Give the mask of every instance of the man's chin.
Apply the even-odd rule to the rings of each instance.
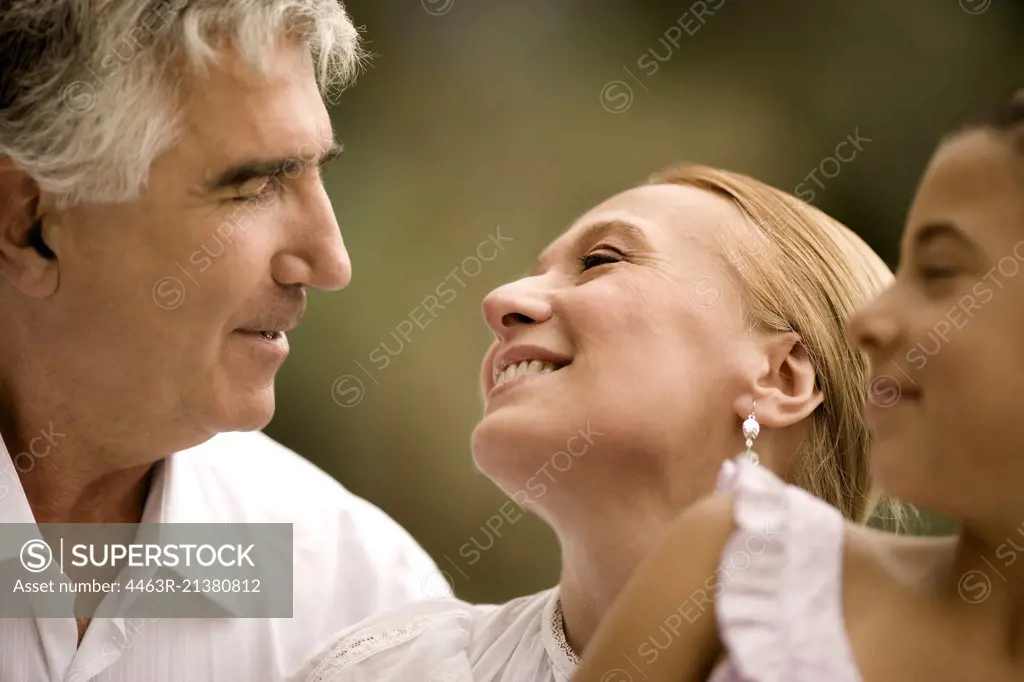
[[[221,416],[217,421],[218,425],[217,432],[236,431],[256,431],[265,428],[270,422],[274,416],[276,405],[273,387],[255,392],[248,395],[235,395],[230,403],[218,410]]]

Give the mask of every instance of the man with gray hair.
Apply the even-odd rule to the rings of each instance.
[[[232,618],[230,598],[223,618],[157,618],[135,623],[125,618],[7,618],[0,625],[0,681],[38,681],[279,680],[291,676],[338,630],[389,606],[421,597],[421,587],[437,568],[406,532],[374,506],[352,495],[318,469],[258,432],[275,412],[274,378],[288,351],[287,334],[304,316],[307,288],[334,291],[347,286],[352,270],[319,169],[338,152],[323,95],[338,92],[355,76],[361,58],[357,32],[337,0],[0,0],[0,480],[0,521],[6,524],[196,522],[293,524],[293,619]],[[0,561],[17,560],[18,547],[0,547]]]

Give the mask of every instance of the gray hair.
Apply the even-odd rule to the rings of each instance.
[[[180,132],[180,107],[176,100],[177,68],[199,72],[216,59],[217,41],[227,39],[247,63],[265,73],[274,43],[284,34],[306,41],[313,57],[320,91],[328,99],[340,93],[356,76],[363,58],[358,33],[338,0],[0,0],[0,50],[4,63],[0,70],[0,151],[67,206],[82,201],[124,201],[137,197],[144,187],[152,161],[174,144]]]

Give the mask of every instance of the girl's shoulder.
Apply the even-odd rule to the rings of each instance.
[[[853,526],[847,523],[837,509],[800,488],[785,483],[765,468],[740,459],[725,464],[719,478],[719,491],[731,493],[733,529],[719,559],[715,612],[720,641],[728,658],[716,672],[715,680],[745,680],[798,682],[825,679],[836,682],[859,681],[844,623],[843,606],[844,543]]]
[[[860,623],[872,623],[890,601],[883,595],[906,595],[909,589],[920,589],[934,579],[955,546],[950,538],[921,538],[902,536],[846,521],[838,510],[802,489],[787,484],[765,469],[742,460],[725,464],[719,479],[719,490],[731,493],[733,529],[720,558],[716,612],[720,638],[730,660],[725,664],[746,680],[799,682],[820,679],[848,682],[860,681],[850,636]],[[722,672],[721,681],[734,679]]]

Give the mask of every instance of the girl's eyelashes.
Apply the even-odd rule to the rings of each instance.
[[[937,280],[955,277],[959,272],[959,268],[948,266],[923,266],[918,269],[922,280]]]
[[[917,267],[916,275],[922,289],[929,297],[942,298],[951,295],[956,289],[958,281],[965,272],[962,267],[943,264],[928,265],[922,264]]]

